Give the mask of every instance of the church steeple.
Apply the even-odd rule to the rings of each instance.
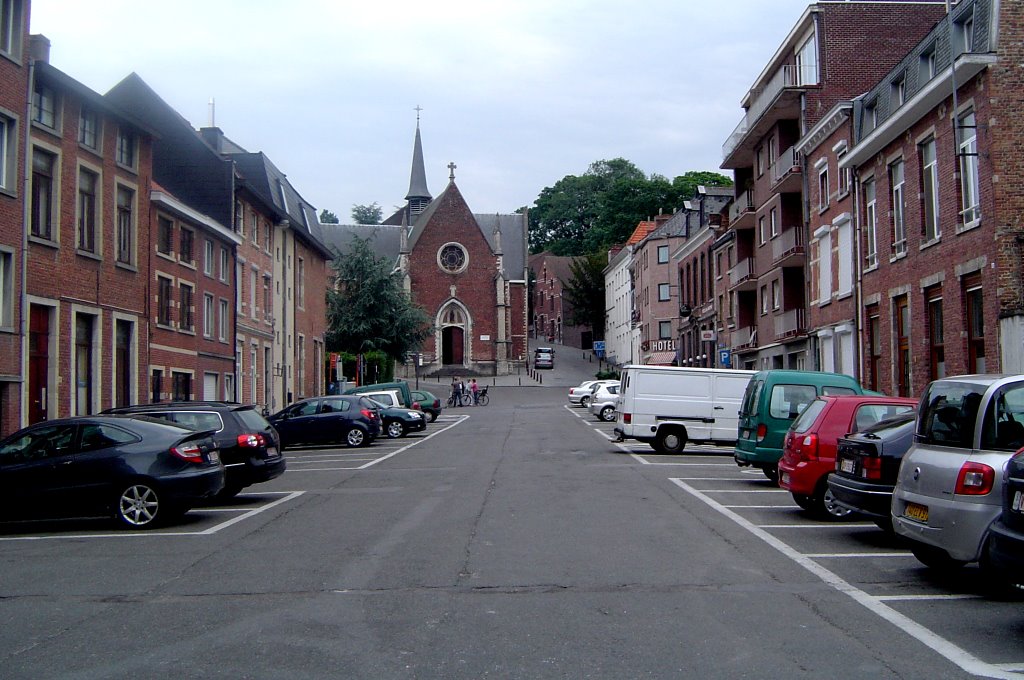
[[[417,216],[425,209],[432,199],[431,195],[427,187],[419,123],[419,114],[422,109],[417,105],[417,120],[409,192],[405,198],[408,202],[410,218]]]

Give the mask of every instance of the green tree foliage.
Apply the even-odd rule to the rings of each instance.
[[[382,208],[376,201],[368,205],[353,205],[351,215],[356,224],[380,224],[382,220]]]
[[[379,351],[392,358],[400,360],[408,353],[416,350],[431,332],[429,318],[422,308],[413,304],[403,289],[400,274],[394,270],[387,258],[377,257],[371,249],[369,240],[356,237],[348,254],[335,256],[332,264],[336,284],[327,292],[328,324],[326,342],[328,350],[355,354]]]
[[[671,213],[681,207],[683,201],[693,197],[697,185],[712,186],[730,186],[732,180],[717,173],[704,171],[688,172],[671,181],[660,175],[647,176],[630,161],[618,158],[594,162],[582,176],[569,175],[541,191],[530,213],[530,245],[533,252],[549,250],[558,255],[576,255],[605,250],[611,245],[626,240],[641,220],[648,219],[662,212]]]
[[[605,290],[603,270],[607,264],[607,256],[601,252],[575,258],[570,267],[571,278],[564,288],[564,294],[572,309],[569,320],[571,324],[589,326],[593,332],[594,339],[603,339],[605,319]]]
[[[322,224],[339,224],[340,222],[339,218],[332,212],[326,209],[323,209],[319,217],[319,222]]]

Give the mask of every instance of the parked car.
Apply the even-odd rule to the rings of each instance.
[[[615,431],[623,439],[631,438],[647,443],[659,453],[680,454],[689,441],[735,444],[737,435],[739,407],[747,386],[755,372],[747,370],[628,365],[622,371],[619,407],[620,416]]]
[[[599,419],[606,422],[610,422],[616,419],[616,414],[619,390],[619,384],[617,383],[599,385],[592,395],[589,411]]]
[[[401,407],[403,402],[402,394],[397,390],[382,390],[378,391],[368,391],[357,393],[361,396],[363,396],[389,407]]]
[[[1024,588],[1024,448],[1011,458],[1007,465],[1002,497],[1002,509],[1000,517],[991,525],[987,556],[988,564],[1000,580]]]
[[[397,381],[365,385],[355,387],[345,390],[344,394],[362,394],[368,392],[378,392],[384,390],[397,390],[401,396],[401,401],[400,405],[409,408],[416,408],[416,403],[411,394],[412,391],[407,381]]]
[[[584,408],[588,408],[594,391],[602,384],[615,384],[619,382],[618,380],[586,380],[578,386],[569,389],[568,398],[570,403],[582,406]]]
[[[859,432],[880,421],[902,413],[913,412],[917,406],[917,401],[912,399],[876,396],[846,395],[817,397],[799,415],[786,434],[783,455],[779,462],[779,487],[790,491],[796,503],[805,510],[825,518],[841,518],[850,514],[850,509],[836,503],[828,484],[828,476],[836,467],[836,454],[838,439],[852,432]]]
[[[892,513],[894,531],[908,541],[915,556],[925,565],[936,568],[951,568],[980,560],[983,569],[990,569],[986,548],[991,526],[1002,511],[1002,488],[1005,465],[1024,444],[1024,375],[1009,376],[988,374],[944,378],[930,383],[921,399],[915,441],[904,457],[893,494]]]
[[[381,432],[381,419],[376,407],[370,399],[360,395],[337,395],[302,400],[292,404],[270,417],[269,421],[278,430],[282,448],[294,447],[300,444],[314,445],[342,443],[349,447],[369,446]]]
[[[375,405],[381,420],[381,432],[389,438],[397,438],[406,436],[410,432],[418,432],[426,429],[426,419],[421,411],[392,406],[377,401],[373,397],[367,396]]]
[[[839,439],[837,446],[835,469],[828,477],[829,488],[836,503],[870,518],[884,530],[892,531],[891,507],[893,491],[902,459],[913,442],[916,417],[916,409],[879,422],[861,431]]]
[[[421,390],[413,390],[411,394],[415,402],[424,413],[429,418],[429,422],[434,422],[441,413],[443,406],[439,398],[430,392]]]
[[[226,471],[225,485],[218,497],[230,498],[238,494],[243,488],[276,478],[285,472],[286,462],[281,452],[278,434],[254,406],[228,402],[206,401],[168,402],[108,409],[104,413],[156,417],[196,430],[212,430]]]
[[[733,458],[740,467],[751,466],[759,468],[772,481],[778,481],[778,462],[781,457],[784,438],[792,422],[813,399],[820,395],[863,394],[863,389],[854,378],[841,374],[812,371],[776,370],[759,371],[749,382],[740,405],[738,436]]]
[[[216,442],[210,431],[196,431],[171,423],[145,418],[99,415],[41,422],[18,431],[0,442],[0,514],[6,518],[79,516],[97,512],[114,517],[121,525],[135,529],[145,529],[183,514],[195,504],[221,491],[226,481]]]
[[[548,369],[553,369],[553,353],[536,353],[534,359],[534,368],[539,369],[543,368]]]

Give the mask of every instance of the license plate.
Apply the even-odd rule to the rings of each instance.
[[[904,516],[917,521],[923,522],[927,522],[929,513],[928,507],[914,503],[908,503],[904,511]]]
[[[267,447],[266,452],[266,457],[269,458],[277,457],[280,453],[276,447]]]
[[[1024,492],[1019,490],[1015,492],[1011,507],[1012,510],[1016,512],[1024,512]]]
[[[853,474],[855,470],[855,461],[851,459],[841,459],[840,464],[840,470],[846,473]]]
[[[215,450],[208,453],[210,462],[212,463],[216,463],[220,461],[219,451]]]
[[[787,473],[782,473],[780,479],[782,484],[789,484],[790,480],[790,475]]]

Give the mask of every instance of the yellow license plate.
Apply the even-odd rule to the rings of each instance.
[[[924,522],[928,521],[929,512],[928,507],[914,503],[908,503],[904,511],[904,516],[917,521]]]

